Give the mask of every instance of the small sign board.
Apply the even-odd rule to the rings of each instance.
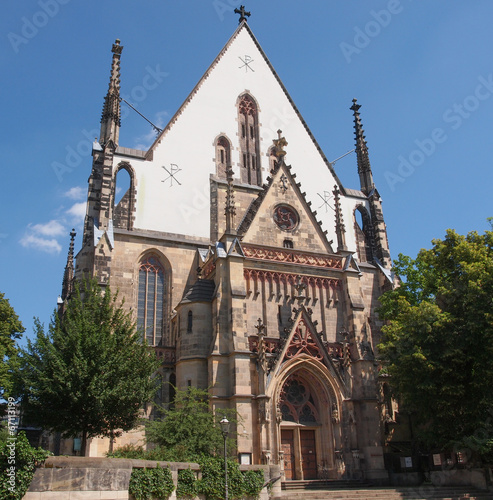
[[[442,464],[441,455],[439,454],[433,454],[433,465],[436,466],[441,466]]]
[[[252,462],[251,457],[251,453],[240,453],[239,456],[241,465],[251,465]]]

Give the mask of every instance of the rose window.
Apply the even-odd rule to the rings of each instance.
[[[289,231],[294,230],[297,226],[299,222],[299,218],[298,214],[295,209],[287,205],[278,205],[274,210],[273,218],[275,223],[281,230],[285,231]]]

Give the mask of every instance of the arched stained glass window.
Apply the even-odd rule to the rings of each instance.
[[[238,104],[238,118],[240,147],[241,181],[251,185],[261,185],[261,175],[260,162],[259,141],[258,108],[253,98],[246,93],[240,97]]]
[[[158,259],[154,256],[148,256],[140,263],[139,273],[138,296],[138,310],[137,325],[140,331],[144,331],[144,336],[149,345],[157,345],[162,341],[164,323],[163,325],[164,316],[165,280],[164,270]]]

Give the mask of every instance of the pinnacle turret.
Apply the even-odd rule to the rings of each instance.
[[[228,165],[226,171],[227,181],[226,204],[225,208],[226,224],[226,234],[236,234],[234,224],[236,212],[234,195],[233,180],[233,170],[231,165]]]
[[[73,290],[74,270],[74,241],[76,234],[74,228],[70,233],[71,238],[69,248],[66,265],[63,278],[61,298],[63,302],[71,294]]]
[[[369,158],[367,144],[365,139],[364,130],[361,122],[361,118],[359,112],[361,105],[357,104],[357,100],[353,98],[353,104],[350,109],[354,112],[355,145],[355,147],[357,158],[358,172],[360,180],[361,191],[367,195],[374,189],[373,177]]]
[[[336,222],[336,231],[338,246],[338,251],[347,251],[347,248],[345,236],[345,227],[342,212],[340,200],[340,193],[339,189],[336,184],[333,191],[334,199],[334,206]]]
[[[118,145],[121,114],[120,111],[120,59],[123,48],[120,44],[120,40],[118,38],[112,46],[112,63],[109,86],[107,94],[104,100],[101,122],[100,143],[104,146],[108,141],[112,140],[115,145]]]

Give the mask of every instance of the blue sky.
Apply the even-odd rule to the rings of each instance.
[[[452,227],[461,233],[488,229],[486,218],[492,216],[492,159],[490,153],[493,101],[492,29],[493,5],[490,0],[461,1],[439,0],[336,1],[250,0],[245,7],[252,13],[249,24],[328,159],[333,160],[354,147],[351,101],[355,96],[360,104],[375,181],[382,198],[392,256],[402,253],[413,256]],[[80,248],[84,203],[91,166],[89,142],[98,132],[103,100],[108,85],[112,43],[119,37],[123,46],[121,92],[145,115],[160,126],[168,121],[234,31],[239,17],[232,12],[241,3],[235,0],[129,1],[26,0],[5,3],[0,21],[0,63],[3,68],[0,97],[2,173],[0,236],[0,291],[6,294],[31,336],[34,315],[47,325],[60,293],[71,228],[77,229],[76,251]],[[147,123],[135,113],[125,108],[119,144],[129,147],[148,147],[155,136]],[[336,163],[335,168],[345,187],[359,188],[355,157],[352,153]],[[156,84],[143,86],[151,74]]]

